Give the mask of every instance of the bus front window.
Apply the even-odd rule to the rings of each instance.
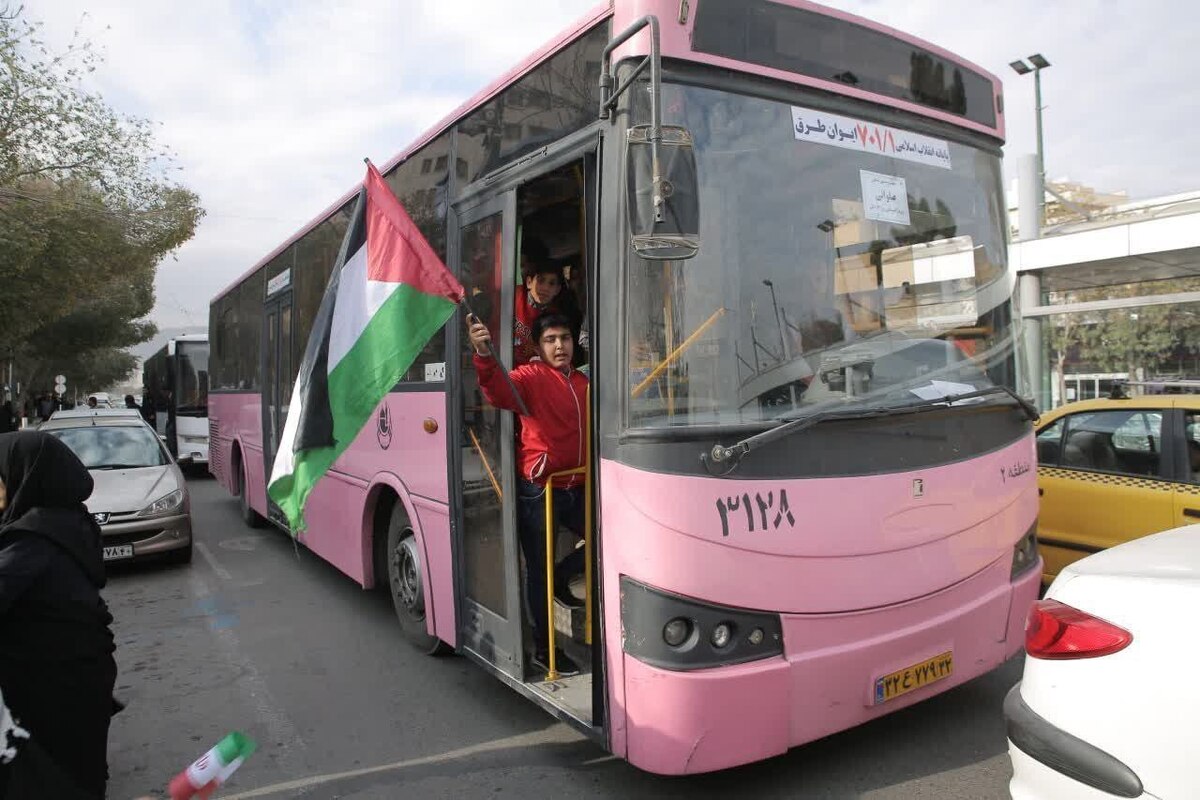
[[[686,126],[694,133],[701,202],[700,255],[688,261],[648,262],[628,252],[625,288],[628,421],[634,427],[723,424],[758,421],[834,403],[885,404],[1015,382],[1010,273],[1007,269],[999,152],[927,135],[916,137],[930,152],[889,154],[845,145],[857,135],[901,136],[903,129],[864,122],[856,133],[842,111],[838,128],[824,123],[835,115],[806,112],[801,106],[694,86],[664,85],[665,121]]]
[[[178,347],[178,390],[175,397],[177,404],[176,413],[181,415],[202,416],[207,414],[208,394],[208,365],[209,351],[207,343],[180,343]]]

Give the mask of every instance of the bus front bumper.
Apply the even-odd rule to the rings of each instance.
[[[180,436],[177,441],[178,454],[177,461],[181,464],[207,464],[209,460],[209,443],[207,437],[188,437]]]
[[[1021,650],[1024,639],[1024,618],[1040,586],[1040,568],[1032,569],[1010,581],[1006,559],[941,592],[890,607],[838,614],[782,615],[785,655],[747,664],[692,671],[673,671],[654,667],[624,653],[627,759],[641,769],[660,774],[699,773],[732,767],[781,754],[789,748],[859,725],[947,690],[990,671]],[[940,666],[938,679],[880,702],[878,680],[947,654],[952,654],[952,667]]]

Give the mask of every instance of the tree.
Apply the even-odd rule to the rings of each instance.
[[[1063,381],[1068,361],[1085,366],[1086,371],[1125,373],[1133,377],[1141,370],[1147,375],[1186,370],[1181,368],[1184,357],[1200,352],[1200,316],[1188,305],[1165,304],[1057,315],[1049,319],[1047,345],[1056,363],[1060,384],[1060,396],[1064,398]],[[1051,302],[1073,303],[1200,290],[1200,279],[1178,279],[1149,283],[1133,283],[1074,291],[1051,297]]]
[[[39,26],[23,20],[18,11],[0,13],[0,279],[5,301],[0,307],[0,338],[21,368],[16,376],[33,389],[57,372],[95,372],[95,381],[115,369],[131,370],[135,362],[114,352],[152,337],[155,326],[142,320],[154,308],[154,276],[159,262],[192,237],[203,212],[196,194],[170,180],[171,154],[156,145],[150,121],[117,113],[99,95],[85,89],[81,80],[100,63],[91,45],[76,37],[64,53],[53,55],[39,38]]]

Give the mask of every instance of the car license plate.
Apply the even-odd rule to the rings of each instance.
[[[125,545],[109,546],[103,547],[103,558],[105,561],[126,558],[131,558],[134,554],[132,545],[127,544]]]
[[[929,659],[880,677],[875,681],[874,704],[878,705],[948,677],[953,674],[953,655],[951,650]]]

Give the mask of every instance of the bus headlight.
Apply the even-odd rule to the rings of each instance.
[[[706,603],[651,587],[624,575],[620,579],[621,591],[621,614],[624,651],[644,662],[667,670],[692,670],[731,665],[778,656],[784,652],[780,615]]]
[[[1038,554],[1036,534],[1037,524],[1036,520],[1023,537],[1014,546],[1010,575],[1010,579],[1014,579],[1036,565],[1038,561]]]

